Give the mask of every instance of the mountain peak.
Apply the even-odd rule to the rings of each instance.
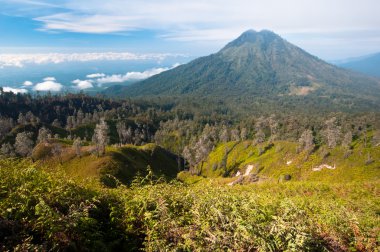
[[[238,47],[246,43],[269,43],[276,39],[282,39],[280,36],[269,30],[265,30],[265,29],[258,32],[252,29],[251,29],[242,33],[239,37],[228,44],[226,46],[224,49],[232,47]]]

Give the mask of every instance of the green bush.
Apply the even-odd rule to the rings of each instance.
[[[379,185],[378,181],[342,184],[334,184],[310,182],[266,183],[231,187],[219,184],[216,180],[202,179],[190,186],[177,181],[166,183],[149,176],[136,178],[129,188],[119,183],[115,189],[106,188],[84,182],[73,182],[63,174],[55,172],[46,172],[36,168],[28,161],[0,160],[0,250],[19,250],[124,251],[144,250],[149,251],[197,251],[201,250],[216,251],[227,250],[240,251],[375,251],[380,245],[378,230],[380,225],[379,214]],[[183,173],[179,178],[194,180]]]

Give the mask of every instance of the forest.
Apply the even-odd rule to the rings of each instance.
[[[221,102],[217,103],[220,113],[212,112],[214,102],[185,100],[178,102],[165,99],[148,100],[136,99],[123,100],[82,94],[42,95],[26,95],[1,92],[0,103],[1,178],[0,187],[0,249],[6,251],[63,251],[178,250],[191,251],[195,250],[286,251],[375,251],[379,245],[379,182],[380,133],[379,114],[334,112],[309,115],[295,111],[287,114],[255,112],[248,116],[237,108],[231,110]]]

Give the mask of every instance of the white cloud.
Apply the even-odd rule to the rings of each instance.
[[[29,54],[0,54],[0,68],[9,67],[22,67],[26,64],[57,64],[65,62],[77,62],[100,61],[115,61],[119,60],[123,61],[146,60],[162,61],[170,57],[185,57],[185,55],[177,54],[161,53],[138,54],[126,52],[101,52],[99,53],[63,53]]]
[[[12,92],[16,94],[20,93],[23,94],[29,92],[25,89],[21,88],[19,88],[3,87],[3,91],[6,92]]]
[[[36,84],[34,88],[35,91],[49,91],[58,92],[62,90],[63,86],[62,84],[58,83],[54,77],[46,77],[43,82],[39,83]]]
[[[92,79],[90,78],[99,78],[107,76],[103,73],[93,73],[95,74],[90,74],[85,77]]]
[[[232,28],[240,28],[249,27],[259,29],[287,30],[314,29],[331,29],[340,30],[345,28],[354,29],[361,28],[379,30],[380,17],[377,12],[380,7],[380,2],[376,0],[364,0],[360,1],[352,0],[321,0],[317,1],[311,0],[287,0],[283,1],[273,0],[262,1],[258,0],[236,0],[232,2],[228,0],[201,0],[185,1],[163,0],[158,1],[144,0],[110,0],[106,1],[98,0],[93,0],[90,7],[87,0],[68,0],[60,6],[65,7],[65,11],[56,11],[49,15],[41,16],[37,12],[35,19],[43,24],[42,30],[65,31],[87,33],[110,33],[141,30],[149,30],[183,32],[190,31],[216,29],[232,30]]]
[[[56,78],[54,77],[47,77],[42,80],[46,81],[56,81]]]
[[[75,87],[81,90],[91,88],[93,88],[93,83],[92,85],[93,80],[80,80],[78,79],[71,82],[77,86]]]
[[[101,84],[110,83],[119,83],[129,81],[136,81],[146,79],[150,77],[171,69],[178,66],[180,64],[176,64],[172,66],[174,67],[168,68],[169,67],[161,68],[155,68],[141,72],[129,72],[123,75],[121,74],[110,75],[100,78],[96,79],[96,82],[101,85]]]
[[[30,81],[26,81],[22,84],[25,86],[32,86],[33,84],[34,83]]]
[[[42,8],[47,12],[36,11],[29,15],[41,23],[41,30],[53,32],[104,33],[124,34],[139,31],[155,31],[158,36],[172,40],[183,42],[218,42],[216,48],[233,39],[242,32],[250,28],[258,30],[269,29],[286,37],[296,33],[300,34],[304,38],[293,40],[300,46],[308,50],[328,55],[335,50],[342,50],[342,46],[337,44],[338,39],[326,45],[309,45],[314,41],[319,41],[333,34],[345,31],[350,33],[349,44],[344,46],[346,51],[358,51],[379,50],[380,15],[377,14],[380,7],[380,1],[376,0],[317,0],[269,0],[265,1],[257,0],[207,0],[180,1],[168,0],[153,1],[149,0],[92,0],[90,5],[87,0],[67,0],[59,4],[62,10],[47,6]],[[371,40],[370,36],[362,36],[362,31],[369,31],[373,34],[377,34],[375,40]],[[307,38],[317,31],[324,31],[316,38]],[[28,1],[24,1],[24,9],[31,8],[32,4],[27,5]],[[362,44],[357,43],[357,37],[366,42]],[[50,0],[49,3],[56,4],[54,0]],[[21,6],[17,6],[16,12]]]

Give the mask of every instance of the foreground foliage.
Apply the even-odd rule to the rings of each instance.
[[[106,189],[98,185],[85,182],[74,182],[59,172],[47,172],[35,167],[27,161],[0,160],[0,250],[80,250],[115,251],[144,249],[148,251],[167,250],[181,250],[190,251],[197,250],[284,251],[375,251],[380,244],[379,230],[380,224],[380,212],[379,185],[378,181],[343,184],[332,184],[313,182],[266,183],[253,185],[229,187],[212,180],[203,179],[192,185],[183,184],[178,182],[169,183],[155,182],[150,173],[147,177],[136,178],[130,188],[122,186],[115,189]]]

